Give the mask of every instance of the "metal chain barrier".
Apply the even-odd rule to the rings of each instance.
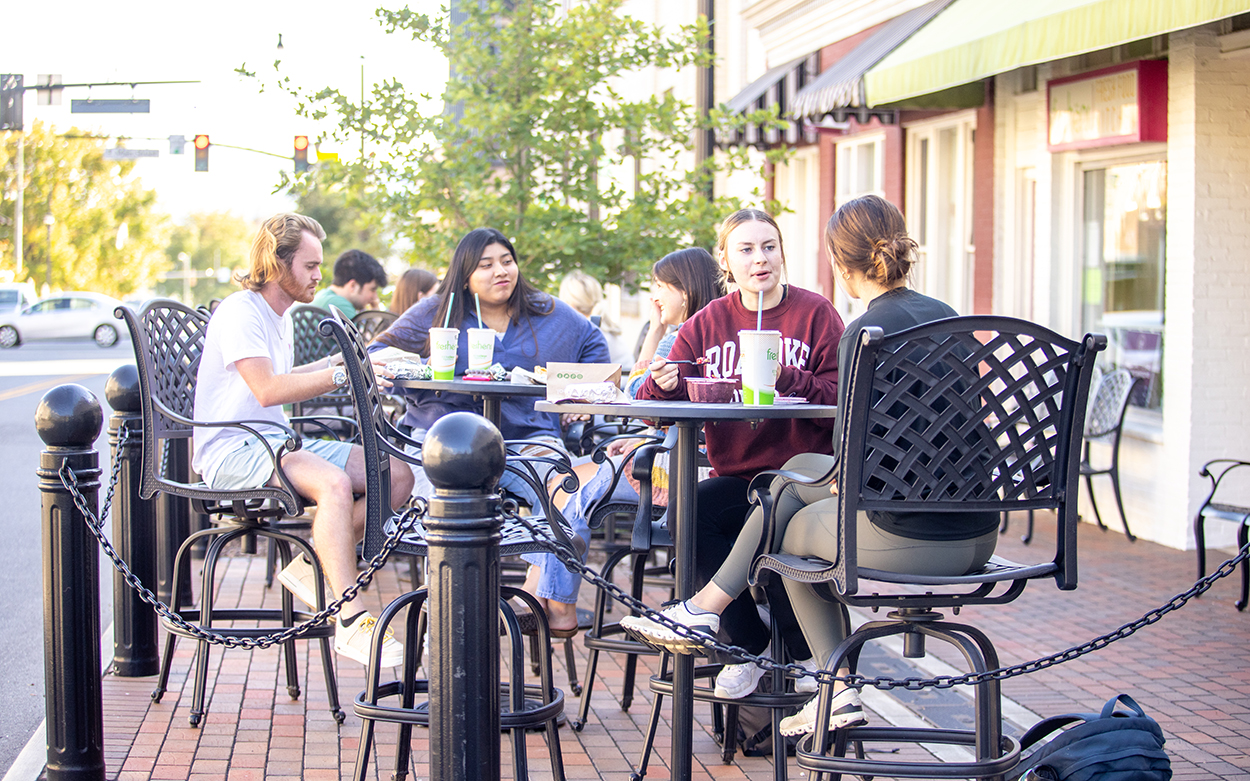
[[[343,594],[305,622],[265,636],[254,638],[238,638],[220,634],[187,622],[177,611],[164,603],[136,577],[117,553],[105,534],[104,524],[109,514],[120,473],[122,458],[114,458],[105,500],[98,516],[92,511],[77,485],[77,479],[67,460],[58,472],[61,481],[86,519],[88,527],[125,581],[136,591],[142,600],[154,608],[158,615],[198,639],[229,648],[257,649],[271,647],[302,636],[340,612],[342,606],[355,598],[359,591],[370,583],[374,575],[385,563],[403,536],[428,510],[428,503],[423,499],[415,499],[412,507],[404,511],[396,527],[385,541],[382,548],[356,580]],[[119,428],[116,452],[120,454],[131,438],[124,421]]]
[[[920,690],[927,688],[947,689],[960,685],[973,685],[995,680],[1000,681],[1046,669],[1103,649],[1115,642],[1128,637],[1144,627],[1155,623],[1211,588],[1214,582],[1235,572],[1237,566],[1250,557],[1250,543],[1243,547],[1234,558],[1227,560],[1209,575],[1194,583],[1192,587],[1136,619],[1090,641],[1041,658],[1018,664],[956,676],[939,676],[931,678],[910,677],[897,679],[886,676],[869,677],[858,674],[839,676],[827,671],[811,671],[796,664],[783,664],[769,658],[752,654],[739,646],[722,643],[710,636],[676,622],[638,600],[585,565],[570,551],[556,542],[549,531],[519,515],[512,515],[571,571],[577,572],[583,580],[607,592],[618,602],[708,650],[725,654],[768,670],[780,669],[790,676],[815,678],[819,683],[842,682],[854,688],[871,687],[883,690],[901,689]]]

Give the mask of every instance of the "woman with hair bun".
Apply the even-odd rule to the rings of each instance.
[[[844,203],[828,221],[825,238],[837,282],[848,295],[866,302],[868,311],[848,325],[839,348],[839,365],[848,365],[860,333],[867,327],[880,327],[887,335],[958,314],[949,305],[910,289],[906,283],[916,256],[917,244],[907,235],[903,216],[893,204],[872,194]],[[861,567],[916,574],[961,575],[981,568],[993,553],[997,539],[998,514],[861,513],[857,520],[858,561]],[[837,561],[838,556],[838,502],[835,488],[788,486],[774,497],[780,551]],[[688,625],[707,624],[746,589],[748,572],[763,530],[762,512],[754,508],[726,561],[707,586],[685,602],[666,609],[666,615]],[[811,586],[786,580],[784,585],[814,658],[823,665],[846,635],[849,619],[844,606],[821,599]],[[858,692],[837,681],[829,728],[843,728],[866,722]],[[814,478],[829,473],[839,454],[807,453],[792,457],[782,468]],[[814,731],[817,699],[813,697],[800,712],[781,721],[781,733],[790,737]],[[633,631],[666,644],[680,640],[674,632],[646,619],[626,619]],[[833,443],[838,443],[848,399],[849,384],[840,384]],[[837,675],[850,673],[845,667]]]

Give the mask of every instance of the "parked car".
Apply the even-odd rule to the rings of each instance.
[[[0,283],[0,314],[6,314],[20,312],[31,304],[37,297],[33,283],[29,282],[19,283]]]
[[[113,347],[119,340],[118,322],[113,313],[116,307],[123,305],[119,300],[93,292],[72,292],[47,297],[16,313],[0,314],[0,348],[11,348],[28,341],[56,339],[92,338],[100,347]]]

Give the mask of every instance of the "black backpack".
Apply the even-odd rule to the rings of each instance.
[[[1169,781],[1172,777],[1170,761],[1163,748],[1165,740],[1158,724],[1128,695],[1120,694],[1105,705],[1100,714],[1070,714],[1048,718],[1031,727],[1020,740],[1023,752],[1061,728],[1074,724],[1024,758],[1008,776],[1009,781]],[[1132,712],[1116,711],[1119,703],[1126,705]]]

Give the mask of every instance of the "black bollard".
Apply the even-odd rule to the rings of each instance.
[[[501,537],[497,485],[505,465],[505,445],[499,430],[482,417],[465,411],[443,416],[430,428],[422,451],[426,474],[435,489],[426,520],[429,570],[430,678],[430,781],[492,781],[500,777],[500,749],[499,630],[498,607],[500,595],[498,550]]]
[[[41,454],[38,473],[42,498],[45,677],[45,702],[47,725],[47,781],[105,779],[100,646],[98,544],[87,527],[87,520],[58,475],[66,463],[77,478],[77,488],[92,513],[97,512],[100,477],[97,452],[92,447],[104,423],[101,407],[95,396],[80,385],[68,384],[51,389],[43,398],[35,416],[37,432],[47,446]]]
[[[156,540],[157,536],[156,499],[143,500],[140,495],[142,471],[142,420],[138,373],[135,365],[129,364],[119,368],[110,376],[105,389],[106,400],[114,411],[109,424],[109,441],[113,459],[121,461],[112,509],[113,543],[118,554],[138,579],[150,588],[157,582]],[[159,672],[158,625],[156,614],[127,583],[121,573],[114,572],[113,600],[114,616],[114,652],[112,669],[118,676],[135,677],[154,675]],[[123,424],[129,433],[124,445],[119,440]]]

